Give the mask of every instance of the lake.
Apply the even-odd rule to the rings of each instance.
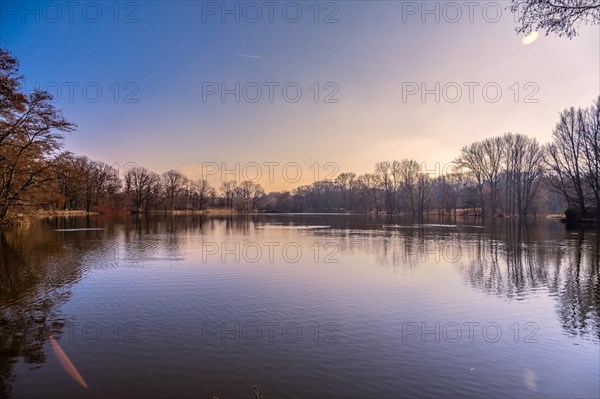
[[[375,398],[421,397],[512,398],[600,397],[600,237],[595,229],[568,229],[558,221],[542,219],[522,225],[502,218],[482,224],[474,221],[430,219],[421,224],[408,219],[349,215],[299,215],[201,216],[197,215],[105,217],[51,219],[0,234],[0,397],[110,398],[253,398],[253,384],[266,399],[290,397]],[[72,363],[72,369],[60,354],[61,348]]]

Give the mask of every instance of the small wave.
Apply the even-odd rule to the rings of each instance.
[[[438,224],[422,224],[420,225],[413,225],[416,227],[434,227],[451,228],[455,228],[459,227],[456,225]]]
[[[142,262],[161,261],[177,261],[177,262],[186,260],[186,258],[182,257],[140,257],[138,258],[125,258],[121,260],[124,262]]]
[[[429,227],[442,228],[455,228],[459,226],[455,225],[435,224],[414,224],[412,225],[383,225],[380,227],[385,228],[397,228],[410,229],[425,228]]]
[[[273,225],[266,225],[264,226],[258,226],[257,229],[294,229],[298,230],[309,229],[327,229],[332,227],[330,226],[319,225],[309,226],[295,226]]]

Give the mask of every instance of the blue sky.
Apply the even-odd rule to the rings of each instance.
[[[28,90],[38,85],[55,92],[61,88],[57,104],[80,128],[65,140],[68,149],[114,165],[135,162],[159,172],[176,168],[197,179],[204,163],[296,162],[306,169],[315,163],[335,162],[341,171],[370,172],[377,161],[412,157],[429,165],[451,162],[462,146],[474,140],[511,131],[525,133],[547,143],[560,111],[569,106],[588,106],[600,93],[600,36],[598,28],[583,27],[574,40],[542,35],[527,47],[515,32],[514,16],[505,8],[509,2],[482,2],[475,5],[471,22],[464,2],[457,2],[461,17],[445,2],[429,2],[431,13],[422,13],[423,2],[380,1],[276,2],[271,23],[268,2],[204,2],[190,1],[82,2],[70,11],[65,2],[3,2],[0,8],[0,39],[19,59]],[[207,87],[234,87],[239,82],[240,103],[234,102],[235,95],[206,94]],[[440,102],[434,96],[406,95],[407,86],[434,89],[439,83]],[[296,103],[286,101],[282,88],[286,85],[292,98],[297,86],[303,93]],[[268,189],[286,188],[286,181],[260,182]],[[489,100],[498,86],[503,92],[497,103]],[[267,82],[275,86],[273,101],[269,103]],[[261,100],[252,104],[256,86],[262,89]],[[466,83],[473,85],[473,98],[470,102]],[[486,101],[482,87],[486,86],[491,94]],[[98,87],[103,97],[93,102]],[[462,96],[456,100],[456,86],[462,90]],[[222,10],[240,10],[223,16]],[[293,23],[298,9],[303,14]],[[324,103],[326,96],[337,102]]]

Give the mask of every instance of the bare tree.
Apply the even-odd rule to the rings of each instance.
[[[508,215],[514,215],[516,211],[515,198],[515,176],[513,175],[515,168],[514,163],[518,157],[517,154],[516,135],[507,132],[503,137],[503,142],[505,155],[503,179],[504,191],[504,213]]]
[[[71,152],[63,152],[56,157],[53,163],[54,167],[54,174],[56,178],[57,189],[60,198],[59,203],[60,208],[64,210],[69,209],[75,209],[80,206],[82,181],[81,171],[76,165],[76,158]]]
[[[521,26],[516,29],[518,33],[527,33],[541,29],[546,31],[546,36],[550,33],[556,34],[560,37],[564,36],[571,38],[577,35],[577,30],[580,24],[589,25],[597,25],[600,21],[600,0],[513,0],[511,8],[513,12],[517,13]]]
[[[143,167],[135,166],[128,169],[125,175],[125,191],[131,198],[133,209],[138,212],[143,210],[148,211],[156,199],[160,188],[160,176]]]
[[[472,213],[467,210],[470,208],[473,215],[477,216],[481,214],[481,202],[479,193],[480,191],[480,183],[470,171],[461,170],[455,174],[457,183],[461,186],[458,191],[458,195],[460,206],[463,210],[463,215],[464,217]]]
[[[578,117],[583,118],[577,122],[581,128],[582,139],[584,143],[584,151],[585,155],[582,160],[582,166],[584,178],[587,186],[591,192],[593,197],[593,206],[595,210],[596,217],[600,219],[600,96],[590,108],[582,112],[578,113]]]
[[[417,178],[416,185],[416,213],[421,217],[428,211],[430,206],[434,187],[434,180],[430,178],[427,173],[419,173]]]
[[[336,182],[340,190],[341,198],[341,202],[339,207],[348,210],[350,207],[352,201],[352,197],[354,190],[356,187],[356,174],[352,172],[348,172],[344,173],[340,173],[336,179]]]
[[[375,172],[376,176],[377,175],[384,193],[384,201],[387,214],[392,214],[394,211],[394,198],[393,186],[394,186],[390,172],[391,168],[391,163],[387,161],[376,163]]]
[[[81,186],[80,187],[81,193],[83,200],[83,205],[85,210],[89,213],[91,206],[94,192],[95,182],[94,183],[95,176],[95,172],[94,163],[85,156],[79,156],[74,159],[75,167],[79,170],[80,182]]]
[[[464,189],[464,184],[462,181],[462,175],[456,169],[456,164],[451,169],[444,174],[439,176],[433,180],[432,196],[431,201],[435,203],[435,206],[438,211],[440,216],[445,214],[449,216],[455,215],[456,217],[461,195],[461,190]]]
[[[528,138],[524,135],[525,139],[521,167],[519,172],[521,177],[518,194],[519,207],[518,209],[520,217],[524,217],[530,214],[532,207],[536,200],[545,170],[544,166],[545,154],[544,147],[540,146],[538,142],[533,138]]]
[[[400,212],[402,205],[402,199],[400,195],[400,191],[402,182],[403,174],[403,163],[395,160],[391,164],[390,173],[392,185],[392,189],[393,207],[392,209],[394,213]]]
[[[225,207],[231,209],[233,208],[234,199],[235,195],[235,190],[237,186],[237,182],[235,181],[224,181],[226,182],[222,182],[221,189],[222,194],[223,192],[224,203],[225,201]]]
[[[465,187],[470,190],[475,190],[477,197],[479,206],[481,210],[481,215],[485,215],[485,200],[484,196],[485,174],[485,159],[485,151],[481,142],[476,142],[462,148],[461,150],[461,154],[456,161],[456,163],[459,168],[466,169],[466,173],[470,174],[473,178],[474,185],[466,185]],[[469,179],[465,181],[471,181]]]
[[[48,188],[57,190],[61,201],[61,205],[63,209],[83,209],[90,213],[92,205],[106,205],[109,201],[113,201],[121,185],[118,173],[115,168],[102,162],[91,160],[84,156],[76,156],[69,152],[63,152],[53,160],[56,185]]]
[[[197,182],[195,187],[197,198],[197,210],[201,210],[205,209],[211,198],[215,197],[215,191],[213,187],[209,184],[207,180],[202,179]]]
[[[121,187],[121,182],[118,175],[118,171],[112,166],[99,161],[94,161],[94,192],[95,198],[94,203],[97,205],[106,204],[106,201],[112,201]]]
[[[384,193],[384,201],[387,214],[394,214],[397,210],[397,201],[401,172],[401,164],[397,161],[390,162],[390,161],[376,163],[375,172],[380,183]]]
[[[548,146],[547,150],[548,154],[547,162],[550,172],[548,180],[550,189],[559,192],[566,200],[569,205],[578,207],[582,215],[586,215],[586,199],[581,161],[585,154],[585,143],[581,134],[583,129],[582,123],[585,119],[583,116],[583,110],[571,107],[561,113],[559,122],[556,126],[553,132],[554,142]]]
[[[502,164],[504,157],[504,149],[503,142],[501,137],[494,137],[483,140],[481,144],[483,153],[481,168],[485,180],[489,186],[491,199],[490,212],[493,217],[497,211],[497,197],[498,187],[501,177]]]
[[[263,188],[260,184],[256,183],[255,184],[252,193],[252,209],[257,211],[261,209],[261,202],[265,196],[266,194]]]
[[[541,181],[544,173],[544,169],[545,151],[534,138],[530,138],[521,134],[506,133],[502,138],[506,152],[505,171],[505,186],[508,191],[508,196],[512,201],[509,208],[513,209],[516,206],[519,217],[524,217],[528,215],[534,202]]]
[[[18,63],[8,50],[0,48],[0,223],[5,222],[10,211],[17,208],[29,208],[38,206],[47,202],[47,191],[42,188],[54,179],[51,160],[62,146],[62,132],[74,131],[75,125],[65,119],[60,111],[56,109],[52,103],[52,97],[48,92],[36,90],[29,94],[22,93],[22,78],[18,73]]]
[[[399,163],[399,187],[400,197],[402,198],[404,206],[404,210],[409,211],[413,214],[419,213],[419,205],[416,191],[420,173],[420,166],[417,161],[405,159]]]
[[[180,172],[176,170],[170,170],[161,174],[161,181],[165,196],[166,204],[167,209],[172,210],[176,209],[178,205],[178,201],[183,193],[188,181],[187,177]]]
[[[367,173],[367,174],[362,175],[357,179],[363,184],[364,188],[367,192],[368,203],[369,201],[371,205],[368,207],[374,209],[375,213],[379,214],[380,210],[379,191],[381,184],[380,176],[375,173],[371,174]]]
[[[236,197],[236,208],[241,211],[249,211],[252,204],[252,200],[254,188],[254,183],[249,180],[245,180],[240,183],[235,189]]]

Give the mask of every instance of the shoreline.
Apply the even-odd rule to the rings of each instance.
[[[105,215],[115,214],[126,215],[260,215],[269,214],[273,215],[282,214],[316,214],[339,215],[374,216],[411,216],[407,214],[396,214],[390,215],[383,213],[376,214],[372,213],[365,214],[361,213],[345,213],[341,212],[323,213],[301,212],[272,212],[250,211],[238,211],[234,209],[212,208],[201,210],[154,210],[137,212],[133,211],[110,212],[74,210],[37,211],[31,214],[20,214],[16,217],[21,220],[28,219],[38,219],[60,217],[75,217]],[[558,220],[570,223],[579,223],[583,222],[588,223],[592,222],[592,219],[574,220],[565,220],[564,215],[556,214],[545,214],[547,215],[530,216],[525,218],[540,218]],[[425,217],[433,217],[440,216],[444,217],[477,218],[482,218],[481,216],[471,215],[459,215],[453,216],[436,213],[430,213]],[[502,219],[518,219],[518,216],[489,216],[485,218]]]
[[[38,211],[29,216],[36,218],[42,218],[63,217],[77,217],[82,216],[99,215],[101,212],[89,212],[82,210],[65,210],[61,211]]]

